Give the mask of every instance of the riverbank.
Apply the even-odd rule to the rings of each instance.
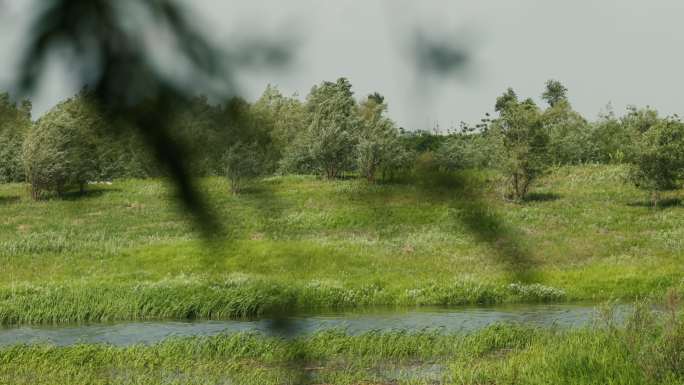
[[[654,314],[641,305],[622,327],[610,322],[610,311],[593,326],[577,329],[538,328],[508,324],[496,324],[470,334],[445,334],[437,332],[372,332],[352,336],[340,331],[327,331],[292,339],[245,333],[198,338],[172,338],[158,344],[123,347],[97,344],[62,347],[46,345],[19,345],[0,349],[0,383],[31,384],[75,383],[84,384],[304,384],[609,384],[684,384],[684,323],[677,313]]]

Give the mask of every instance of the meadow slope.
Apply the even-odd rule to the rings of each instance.
[[[256,315],[286,309],[372,305],[406,305],[557,301],[597,301],[615,298],[661,297],[669,287],[683,287],[684,206],[678,201],[679,191],[667,196],[664,207],[654,210],[648,206],[647,195],[624,182],[625,168],[618,166],[576,166],[555,169],[536,184],[529,201],[518,204],[503,201],[498,193],[495,172],[467,172],[372,186],[361,180],[351,179],[331,182],[308,176],[272,177],[254,184],[241,195],[233,196],[223,178],[207,178],[200,181],[224,227],[212,240],[201,240],[194,224],[180,214],[163,180],[128,180],[90,186],[90,193],[36,202],[29,199],[24,185],[0,185],[0,324],[170,318],[225,318]]]

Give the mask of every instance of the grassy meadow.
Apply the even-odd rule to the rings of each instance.
[[[501,200],[496,173],[482,171],[408,179],[402,182],[372,184],[356,179],[329,181],[307,176],[272,177],[252,184],[240,195],[230,195],[227,181],[217,177],[199,181],[223,227],[212,239],[200,238],[196,224],[181,214],[166,183],[161,180],[127,180],[91,185],[86,195],[71,194],[64,199],[31,201],[23,184],[0,185],[0,323],[9,324],[166,318],[226,318],[259,315],[282,310],[373,305],[472,304],[477,303],[629,300],[645,297],[660,297],[671,287],[683,287],[684,209],[677,192],[667,195],[661,209],[651,209],[646,194],[624,182],[626,170],[621,166],[578,166],[557,168],[536,183],[530,199],[520,205]]]

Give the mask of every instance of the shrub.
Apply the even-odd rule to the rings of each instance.
[[[678,188],[678,181],[684,174],[684,124],[677,119],[669,118],[660,121],[641,134],[636,144],[631,163],[630,178],[637,187],[650,191],[653,205],[657,206],[661,191],[671,190]]]
[[[537,283],[532,284],[512,283],[508,285],[508,289],[515,295],[519,297],[522,301],[531,302],[547,302],[560,301],[565,299],[566,295],[565,291],[561,289],[547,286]]]

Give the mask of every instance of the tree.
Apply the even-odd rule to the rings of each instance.
[[[402,167],[406,151],[400,141],[399,132],[394,123],[384,115],[387,110],[387,105],[384,101],[384,97],[377,92],[368,96],[359,106],[360,124],[360,130],[355,150],[356,156],[356,166],[360,174],[370,182],[374,182],[378,171],[382,170],[386,175],[390,169]]]
[[[497,98],[495,105],[495,111],[500,113],[506,109],[510,103],[514,105],[518,103],[518,99],[517,95],[513,89],[509,87],[502,95]]]
[[[37,200],[44,191],[55,192],[60,195],[72,186],[78,186],[80,191],[84,192],[87,181],[91,180],[97,171],[98,148],[97,133],[101,130],[102,118],[97,114],[97,110],[93,105],[87,91],[83,91],[75,97],[59,104],[40,119],[28,134],[23,146],[22,157],[27,179],[30,185],[32,197]]]
[[[550,106],[543,113],[541,117],[544,128],[549,137],[548,149],[549,161],[555,164],[576,164],[590,161],[594,152],[594,144],[591,139],[588,123],[578,112],[574,111],[567,97],[567,90],[559,81],[549,80],[546,84],[546,89],[542,96]]]
[[[312,88],[306,102],[308,128],[297,137],[283,160],[286,169],[299,172],[307,172],[311,171],[320,173],[330,179],[336,178],[343,172],[352,168],[354,151],[359,128],[359,120],[353,95],[349,81],[343,77],[334,82],[326,82]]]
[[[637,141],[635,150],[631,158],[630,180],[638,187],[650,191],[653,206],[657,208],[661,192],[678,188],[678,182],[684,175],[684,123],[675,118],[667,118],[661,120],[642,133]]]
[[[500,116],[493,124],[493,128],[500,141],[502,158],[500,162],[500,166],[506,176],[506,196],[516,201],[520,201],[524,199],[533,180],[543,173],[547,166],[547,149],[548,137],[543,128],[540,112],[531,100],[526,100],[520,103],[513,101],[508,102],[500,112]]]
[[[444,143],[447,137],[443,135],[439,135],[425,130],[417,130],[415,131],[401,132],[401,136],[404,147],[411,151],[418,153],[431,152],[437,151]]]
[[[601,112],[597,121],[593,122],[589,125],[590,148],[592,161],[602,163],[620,163],[625,159],[626,151],[633,142],[632,134],[628,132],[618,118],[610,105],[608,105],[603,113]]]
[[[468,132],[462,131],[449,136],[446,140],[435,152],[434,157],[440,168],[450,171],[456,170],[478,168],[486,168],[496,166],[496,154],[501,150],[498,148],[497,137],[489,132]]]
[[[644,108],[638,108],[633,105],[627,106],[627,113],[619,120],[626,130],[640,134],[645,132],[658,123],[659,123],[660,119],[656,110],[648,106]]]
[[[592,161],[593,149],[594,144],[591,139],[588,123],[578,112],[574,111],[567,100],[560,100],[544,111],[541,117],[543,126],[549,137],[548,150],[550,162],[556,164],[577,164]]]
[[[268,167],[274,170],[286,168],[282,158],[286,155],[298,136],[307,128],[307,112],[303,103],[297,99],[296,94],[290,97],[286,97],[274,86],[268,85],[260,97],[252,106],[252,113],[258,118],[261,129],[265,131],[271,143],[268,153],[268,162],[273,165]]]
[[[187,166],[193,175],[221,175],[223,171],[222,157],[228,144],[235,138],[231,138],[225,127],[225,119],[223,115],[224,106],[211,104],[206,96],[201,95],[190,99],[185,103],[180,104],[174,107],[171,133],[176,140],[185,144],[185,156],[189,159]]]
[[[559,103],[567,100],[567,89],[561,82],[556,80],[551,79],[546,82],[546,86],[545,90],[542,95],[542,99],[548,103],[550,107],[553,107]]]
[[[260,167],[263,173],[271,173],[275,171],[282,156],[274,135],[274,128],[276,124],[277,118],[274,111],[261,105],[251,104],[240,98],[234,98],[232,102],[227,105],[224,113],[223,128],[223,135],[229,146],[238,142],[248,144],[259,151],[254,155],[260,157]]]
[[[19,182],[24,180],[24,172],[21,158],[21,154],[24,138],[31,126],[31,102],[28,100],[24,100],[19,104],[12,101],[8,93],[2,93],[0,96],[0,183],[9,182]]]
[[[225,171],[226,175],[230,182],[231,190],[232,194],[239,194],[242,190],[245,183],[261,175],[262,173],[262,163],[259,148],[256,143],[246,143],[238,141],[229,148],[224,155]]]

